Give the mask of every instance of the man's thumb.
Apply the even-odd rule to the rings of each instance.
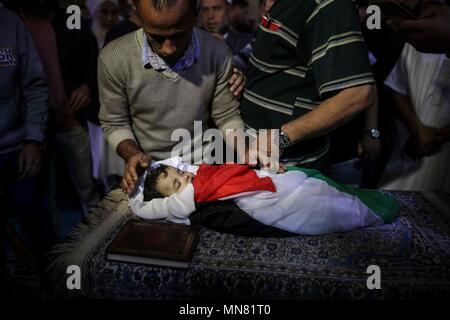
[[[142,155],[140,161],[140,165],[145,168],[149,166],[150,164],[150,157],[147,155]]]

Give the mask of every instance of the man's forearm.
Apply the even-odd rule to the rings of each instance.
[[[374,101],[372,105],[368,108],[366,109],[365,114],[365,129],[368,130],[366,129],[378,128],[378,96],[377,91],[375,86],[373,89],[374,99]]]
[[[364,86],[355,87],[343,90],[335,96],[326,100],[315,109],[307,114],[283,125],[282,129],[289,137],[294,144],[326,133],[341,125],[355,116],[360,112],[370,106],[374,103],[374,85],[362,85]]]
[[[119,143],[116,149],[116,152],[125,160],[126,164],[130,158],[135,155],[139,153],[143,153],[143,151],[136,143],[136,142],[130,139],[128,139]]]

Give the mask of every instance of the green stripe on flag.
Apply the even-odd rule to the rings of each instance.
[[[317,170],[313,169],[302,168],[295,166],[287,166],[287,171],[302,171],[308,176],[325,182],[339,191],[347,193],[355,196],[371,210],[383,219],[385,223],[389,223],[393,222],[396,211],[397,212],[399,205],[395,199],[380,192],[375,190],[365,190],[347,185],[338,183],[322,174]]]

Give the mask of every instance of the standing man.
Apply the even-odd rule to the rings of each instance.
[[[86,121],[89,116],[96,112],[94,106],[91,102],[97,88],[96,75],[98,51],[97,44],[94,37],[87,26],[83,23],[81,29],[68,29],[66,24],[68,15],[59,5],[58,0],[22,0],[17,2],[17,11],[24,23],[30,31],[40,57],[49,86],[49,94],[48,98],[49,108],[48,159],[46,166],[48,179],[49,205],[53,215],[55,233],[61,240],[63,237],[60,220],[61,213],[58,198],[62,189],[58,182],[57,162],[61,159],[66,168],[64,174],[69,176],[80,199],[82,210],[85,215],[100,199],[92,174],[92,163]]]
[[[225,42],[229,46],[233,53],[233,62],[235,67],[240,70],[245,72],[248,66],[248,59],[252,49],[253,35],[250,33],[244,33],[236,31],[230,24],[229,13],[231,6],[231,0],[200,0],[200,19],[202,28],[209,32],[217,38]]]
[[[202,120],[203,132],[209,127],[210,119],[224,134],[227,129],[243,129],[238,102],[228,88],[228,84],[233,72],[232,57],[226,45],[205,32],[194,27],[197,8],[197,0],[135,0],[135,6],[143,28],[112,42],[100,53],[98,75],[101,107],[99,116],[106,137],[111,145],[126,162],[126,167],[122,185],[123,190],[129,193],[133,192],[139,173],[150,165],[152,159],[158,160],[168,158],[179,141],[171,141],[172,131],[178,128],[187,129],[193,137],[194,121]],[[192,141],[192,152],[203,152],[194,148],[200,144]]]
[[[375,88],[367,53],[359,26],[356,8],[351,0],[340,0],[318,1],[311,0],[301,1],[277,0],[263,18],[258,31],[253,53],[250,58],[250,63],[247,86],[241,106],[246,126],[253,129],[267,128],[280,129],[279,145],[285,162],[316,168],[323,168],[327,161],[329,149],[328,133],[374,103]],[[271,1],[266,3],[270,7]]]
[[[141,22],[137,13],[135,5],[133,0],[127,0],[127,3],[130,9],[130,13],[128,17],[111,28],[108,32],[105,37],[104,46],[105,46],[110,42],[122,36],[135,31],[141,27]]]
[[[48,115],[48,89],[42,65],[30,34],[24,25],[17,16],[8,10],[0,7],[0,159],[0,243],[0,285],[5,285],[5,251],[3,247],[3,234],[7,237],[17,256],[28,252],[17,234],[7,221],[14,216],[18,218],[18,221],[33,255],[30,266],[36,261],[40,272],[44,270],[45,260],[45,253],[53,243],[49,233],[50,228],[50,220],[42,206],[39,205],[39,186],[37,177],[41,170],[43,157],[42,153],[47,125]]]
[[[231,5],[229,11],[229,15],[230,23],[233,28],[239,32],[246,33],[251,33],[254,31],[253,27],[247,19],[248,15],[248,11],[249,3],[247,0],[228,0]]]

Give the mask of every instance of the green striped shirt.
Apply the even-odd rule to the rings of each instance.
[[[250,62],[246,89],[241,106],[244,120],[248,128],[279,128],[284,124],[309,112],[315,108],[324,100],[336,94],[343,89],[364,84],[374,83],[367,52],[358,22],[357,12],[352,0],[277,0],[272,8],[260,24]],[[283,157],[296,159],[301,163],[314,161],[328,153],[328,139],[326,135],[296,145],[286,150]]]

